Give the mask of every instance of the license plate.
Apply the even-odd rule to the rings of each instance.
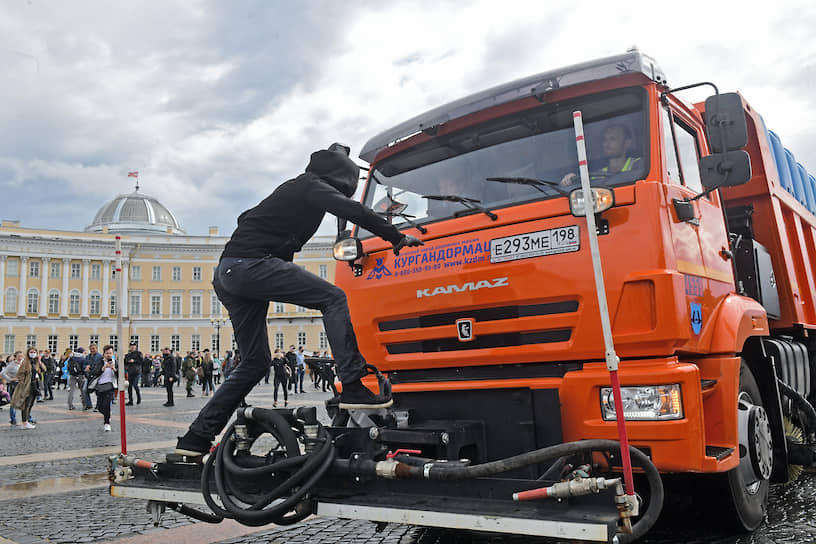
[[[562,227],[500,238],[491,240],[490,247],[491,263],[496,263],[556,254],[579,251],[580,247],[579,225]]]

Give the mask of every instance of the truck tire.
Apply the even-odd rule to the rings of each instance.
[[[743,360],[740,371],[738,405],[739,445],[740,465],[722,476],[720,487],[727,500],[729,521],[739,530],[749,532],[759,527],[765,516],[769,490],[769,479],[773,465],[772,440],[769,420],[763,407],[759,389],[752,373]]]

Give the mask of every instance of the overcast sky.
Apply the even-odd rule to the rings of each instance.
[[[277,184],[302,172],[310,152],[335,140],[350,144],[355,158],[367,138],[423,111],[468,94],[516,78],[599,57],[622,53],[634,45],[658,60],[673,86],[706,80],[716,82],[722,91],[740,90],[812,174],[816,166],[816,2],[788,0],[744,3],[728,2],[635,3],[601,1],[367,2],[166,0],[145,2],[4,0],[0,4],[0,101],[0,218],[21,220],[23,226],[80,230],[87,226],[103,203],[134,188],[127,171],[139,170],[142,192],[156,197],[172,210],[188,234],[206,234],[208,225],[219,225],[222,234],[230,234],[238,214],[267,195]]]

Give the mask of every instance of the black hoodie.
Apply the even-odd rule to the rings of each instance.
[[[326,212],[345,219],[370,231],[391,243],[397,243],[404,235],[395,227],[358,202],[350,198],[356,190],[359,170],[355,163],[342,152],[321,150],[312,153],[310,162],[304,174],[283,183],[255,207],[243,212],[238,219],[238,226],[222,252],[222,257],[263,257],[269,255],[289,261],[316,232]]]

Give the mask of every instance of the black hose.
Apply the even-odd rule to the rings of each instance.
[[[456,480],[492,476],[500,473],[566,456],[589,451],[620,451],[620,443],[612,440],[593,439],[560,444],[525,453],[508,458],[473,466],[463,467],[452,466],[441,463],[423,467],[409,466],[407,472],[409,477],[436,480]],[[651,491],[648,508],[633,526],[632,534],[618,534],[618,542],[623,543],[632,542],[644,535],[656,522],[662,508],[664,497],[664,490],[659,473],[647,455],[630,445],[630,452],[632,456],[644,470]]]
[[[222,522],[224,518],[221,516],[215,515],[195,509],[179,503],[168,502],[166,506],[182,514],[204,522],[216,524]]]
[[[780,379],[777,379],[780,391],[797,405],[807,417],[809,421],[809,426],[811,430],[816,429],[816,410],[810,402],[801,394]]]
[[[317,422],[316,450],[301,456],[297,439],[289,421],[276,411],[255,408],[240,412],[238,420],[251,420],[247,427],[254,431],[260,430],[272,434],[285,448],[288,457],[277,462],[261,461],[255,457],[235,455],[236,434],[236,424],[230,425],[217,449],[209,457],[203,468],[201,478],[201,489],[207,504],[217,516],[235,519],[245,525],[260,526],[269,524],[288,525],[304,519],[312,513],[313,506],[307,495],[331,465],[335,456],[334,447],[325,428]],[[241,491],[236,478],[262,478],[266,476],[282,476],[283,481],[273,489],[259,496]],[[213,499],[210,478],[214,474],[216,491],[222,505],[217,504]],[[250,439],[255,440],[260,433]]]

